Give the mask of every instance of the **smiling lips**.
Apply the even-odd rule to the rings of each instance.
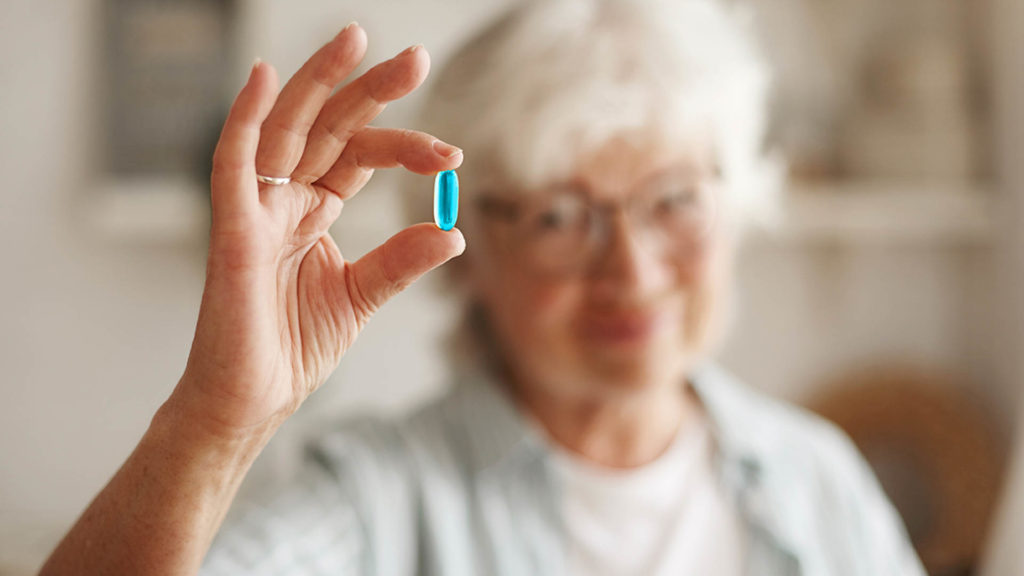
[[[647,310],[636,310],[608,313],[590,314],[583,319],[580,331],[584,339],[598,344],[609,345],[637,345],[646,343],[668,324],[668,314],[663,310],[651,309]]]

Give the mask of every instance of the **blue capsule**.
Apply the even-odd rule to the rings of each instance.
[[[436,225],[441,229],[447,231],[454,227],[458,217],[458,199],[459,187],[457,173],[453,170],[438,172],[435,180],[434,197],[434,217]]]

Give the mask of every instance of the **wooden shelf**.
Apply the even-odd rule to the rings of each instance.
[[[994,194],[983,185],[931,185],[914,182],[887,182],[851,181],[825,184],[792,184],[782,203],[780,223],[765,232],[767,238],[783,242],[810,243],[871,244],[884,243],[933,245],[989,243],[994,233]]]

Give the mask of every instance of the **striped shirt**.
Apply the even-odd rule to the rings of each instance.
[[[553,481],[549,447],[493,380],[478,374],[464,377],[445,396],[400,421],[360,418],[343,422],[308,447],[298,479],[265,503],[247,505],[223,526],[200,571],[204,576],[249,575],[564,575],[566,563],[558,487]],[[753,575],[877,576],[890,575],[924,576],[923,570],[908,541],[903,526],[866,463],[843,433],[823,420],[751,390],[711,362],[695,370],[689,378],[709,418],[716,448],[715,473],[738,508],[747,532],[747,573]]]

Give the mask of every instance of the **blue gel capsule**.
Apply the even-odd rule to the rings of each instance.
[[[447,231],[454,227],[458,217],[458,199],[459,187],[457,173],[453,170],[438,172],[435,180],[434,197],[434,217],[436,225],[441,229]]]

